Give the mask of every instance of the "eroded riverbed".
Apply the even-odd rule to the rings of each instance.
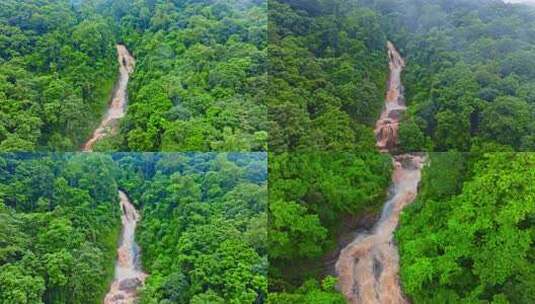
[[[125,116],[128,96],[127,94],[127,90],[130,74],[134,71],[135,60],[124,45],[116,45],[119,65],[119,78],[113,93],[111,102],[104,117],[99,126],[93,133],[91,137],[83,146],[83,151],[89,152],[93,150],[93,147],[96,142],[106,136],[117,132],[118,121]]]
[[[394,232],[398,224],[401,211],[415,199],[425,159],[424,154],[405,154],[393,156],[393,171],[389,199],[385,204],[380,218],[371,231],[359,234],[353,241],[341,251],[336,266],[336,270],[339,280],[338,287],[351,304],[394,304],[407,302],[403,295],[399,282],[399,255],[393,237]],[[401,79],[401,72],[406,64],[392,43],[388,42],[388,50],[390,74],[384,109],[376,125],[377,148],[382,152],[393,153],[397,145],[398,137],[399,122],[402,112],[406,110]]]
[[[115,269],[115,277],[109,291],[104,300],[104,304],[134,304],[138,295],[138,288],[142,286],[147,276],[141,269],[140,256],[140,250],[135,241],[135,232],[137,224],[140,219],[139,213],[131,203],[127,196],[124,192],[119,191],[119,195],[122,214],[121,218],[122,224],[122,230],[120,246],[117,251],[117,259]]]

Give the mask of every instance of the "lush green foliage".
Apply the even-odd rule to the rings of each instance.
[[[420,195],[416,202],[404,212],[397,237],[400,245],[402,282],[405,292],[417,303],[531,303],[535,301],[535,188],[535,153],[497,153],[482,155],[432,154],[430,166],[425,169]]]
[[[78,8],[73,7],[68,0],[2,0],[0,4],[0,151],[60,150],[77,150],[98,123],[108,99],[116,74],[116,64],[114,43],[115,39],[108,23],[88,7]]]
[[[307,281],[293,293],[271,293],[267,303],[274,304],[300,304],[304,303],[309,304],[345,304],[346,302],[345,298],[339,293],[335,291],[336,278],[328,276],[322,282],[321,287],[317,281],[312,279]]]
[[[183,0],[148,1],[103,1],[102,8],[103,13],[110,12],[119,25],[119,34],[137,59],[136,70],[129,88],[130,100],[127,115],[122,124],[121,135],[107,140],[100,144],[100,149],[114,149],[144,151],[235,151],[266,150],[267,142],[266,106],[264,100],[266,81],[266,46],[267,16],[266,1],[244,1],[222,0],[199,1]]]
[[[403,76],[409,110],[400,130],[400,142],[406,151],[430,150],[439,151],[500,151],[508,149],[531,151],[535,148],[535,126],[533,119],[535,112],[535,9],[523,6],[505,4],[501,1],[485,0],[364,0],[369,5],[383,16],[384,29],[406,57],[408,66]]]
[[[150,273],[140,303],[262,303],[267,294],[267,180],[266,155],[262,153],[240,154],[209,154],[126,154],[118,161],[122,172],[128,172],[120,182],[143,211],[138,234],[138,241],[142,249],[142,260],[146,271]]]
[[[101,303],[104,295],[112,278],[119,224],[119,214],[117,190],[111,158],[94,154],[61,158],[18,154],[0,156],[0,304],[56,303]]]
[[[17,154],[0,156],[0,304],[101,303],[111,283],[120,225],[119,220],[118,187],[127,192],[142,211],[142,219],[136,237],[141,247],[144,270],[150,274],[142,294],[142,303],[263,303],[267,293],[267,218],[266,214],[267,194],[267,166],[265,153],[237,154],[97,154],[49,155]]]
[[[297,150],[302,151],[332,150],[343,151],[375,151],[375,138],[372,129],[383,105],[386,79],[388,70],[385,50],[386,42],[377,14],[351,1],[341,0],[318,1],[274,0],[269,2],[269,93],[267,97],[269,108],[270,134],[270,150],[276,152]]]
[[[360,154],[319,152],[321,153],[288,153],[270,156],[270,224],[269,228],[270,286],[273,291],[291,290],[295,284],[299,284],[308,277],[317,275],[312,269],[292,271],[300,268],[304,262],[317,261],[329,250],[335,247],[336,233],[341,223],[340,219],[345,215],[360,214],[367,212],[375,212],[384,198],[390,180],[391,162],[389,157],[375,153],[366,153]],[[277,299],[288,299],[300,299],[300,295],[273,295]],[[310,286],[304,285],[301,290],[312,290]],[[330,289],[323,290],[329,293]],[[298,272],[297,276],[292,272]]]
[[[1,151],[77,150],[98,124],[113,88],[117,67],[114,44],[118,42],[125,42],[137,59],[136,72],[129,87],[130,105],[119,135],[99,143],[96,150],[176,151],[203,151],[207,150],[246,151],[267,150],[267,113],[264,99],[266,83],[267,10],[266,1],[232,1],[228,0],[194,1],[171,0],[159,1],[101,0],[75,1],[61,0],[8,0],[0,2],[0,147]]]

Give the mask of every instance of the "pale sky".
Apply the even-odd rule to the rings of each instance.
[[[535,4],[535,0],[504,0],[504,2],[509,3],[522,3],[531,4]]]

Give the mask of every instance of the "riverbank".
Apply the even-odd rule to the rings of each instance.
[[[129,79],[129,75],[133,72],[135,63],[134,59],[128,50],[124,45],[119,44],[116,46],[117,50],[117,58],[119,65],[119,75],[118,80],[113,91],[112,97],[107,110],[98,127],[94,131],[89,139],[84,143],[82,150],[88,152],[92,151],[97,141],[108,135],[116,134],[119,120],[125,116],[128,98],[128,91],[127,93]]]
[[[416,197],[421,176],[421,170],[425,162],[425,154],[404,154],[392,156],[394,168],[390,190],[390,196],[383,208],[381,216],[370,231],[363,231],[357,234],[353,241],[341,251],[335,266],[338,279],[338,288],[344,295],[349,303],[355,304],[382,303],[402,304],[406,302],[399,281],[399,255],[393,238],[393,234],[398,225],[402,209],[413,202]],[[390,74],[384,108],[377,122],[375,131],[378,150],[383,153],[389,153],[394,154],[397,150],[399,124],[402,114],[406,109],[401,76],[405,63],[393,44],[388,41],[387,46]]]
[[[126,304],[135,303],[138,297],[138,288],[142,286],[147,276],[141,269],[140,256],[140,249],[135,240],[136,227],[141,218],[140,215],[131,202],[125,192],[118,190],[120,200],[120,204],[122,213],[121,217],[122,227],[116,262],[114,279],[111,285],[108,293],[104,299],[104,304]]]

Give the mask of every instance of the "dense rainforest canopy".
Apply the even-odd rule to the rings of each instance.
[[[24,154],[5,154],[0,157],[0,304],[53,303],[101,303],[112,279],[120,226],[118,196],[119,188],[129,193],[134,204],[141,210],[142,219],[136,236],[141,247],[144,270],[149,274],[140,303],[261,303],[267,294],[267,224],[266,209],[267,199],[266,178],[266,154],[97,154],[62,154],[46,155]]]
[[[87,6],[75,8],[66,0],[1,0],[0,5],[0,151],[77,150],[98,123],[106,105],[116,77],[117,67],[114,44],[116,40],[108,22]]]
[[[400,141],[403,149],[407,151],[431,150],[436,151],[472,151],[535,150],[535,12],[535,8],[527,6],[506,4],[498,0],[362,0],[361,2],[381,14],[383,29],[400,50],[407,61],[407,68],[403,78],[410,113],[401,124]]]
[[[117,75],[115,43],[125,43],[137,60],[136,71],[129,86],[130,104],[118,136],[106,140],[97,146],[96,150],[175,151],[246,151],[267,149],[267,112],[264,100],[266,83],[267,39],[267,6],[265,1],[241,1],[219,0],[201,1],[173,0],[151,1],[99,0],[74,1],[64,0],[8,0],[0,2],[0,151],[19,151],[48,150],[67,151],[78,150],[98,124],[109,101]]]
[[[371,228],[389,192],[392,159],[377,152],[373,129],[384,102],[388,76],[387,39],[394,43],[408,63],[402,75],[408,109],[402,116],[399,134],[399,151],[451,151],[430,154],[415,203],[403,212],[396,240],[401,259],[400,278],[403,292],[412,303],[535,303],[535,154],[510,152],[535,150],[535,9],[494,0],[268,0],[110,0],[0,0],[0,151],[77,151],[97,125],[107,106],[117,75],[116,43],[125,44],[137,60],[129,85],[128,115],[119,123],[118,133],[98,141],[95,151],[264,151],[270,148],[270,205],[267,201],[267,158],[264,153],[26,154],[0,154],[0,304],[54,303],[101,303],[112,279],[120,226],[119,189],[125,191],[143,216],[135,236],[142,249],[142,267],[149,275],[140,294],[140,304],[193,303],[346,304],[346,300],[337,290],[332,266],[341,247],[361,229]]]
[[[408,62],[403,77],[409,111],[403,119],[399,132],[401,149],[405,151],[478,151],[535,150],[535,73],[535,9],[527,6],[506,4],[499,0],[335,0],[329,1],[271,0],[269,12],[269,92],[270,148],[274,151],[300,150],[305,151],[313,149],[370,151],[375,149],[372,128],[379,115],[384,97],[387,72],[385,43],[387,39],[393,41]]]
[[[358,4],[358,2],[341,0],[328,1],[270,0],[269,5],[269,87],[267,99],[269,107],[270,135],[270,150],[275,152],[290,151],[340,150],[349,151],[375,151],[375,138],[373,132],[373,127],[383,105],[388,68],[385,48],[386,38],[380,23],[380,16],[375,12]]]
[[[115,252],[120,228],[119,219],[120,211],[118,200],[116,177],[117,172],[111,158],[93,154],[62,158],[62,157],[17,154],[0,156],[0,304],[45,303],[101,303],[113,276]]]
[[[58,1],[7,0],[0,3],[0,150],[77,150],[98,123],[116,78],[115,43],[125,43],[136,56],[138,64],[130,86],[130,106],[117,136],[105,140],[96,147],[100,150],[180,151],[195,150],[265,150],[269,128],[272,151],[335,150],[369,151],[374,149],[373,126],[382,106],[388,69],[385,42],[392,39],[407,60],[407,68],[403,76],[409,109],[401,124],[400,141],[403,150],[466,151],[530,150],[534,148],[535,36],[535,9],[494,0],[331,0],[271,0],[267,9],[266,1],[190,0],[135,1],[117,0]]]
[[[506,153],[476,154],[437,153],[430,156],[430,165],[424,171],[420,192],[416,202],[404,213],[397,236],[401,257],[401,278],[404,291],[414,303],[531,303],[535,301],[535,186],[535,153]]]
[[[209,150],[234,151],[267,150],[267,112],[264,100],[266,83],[267,39],[267,6],[265,1],[248,1],[215,0],[203,1],[181,0],[145,1],[115,0],[100,0],[96,10],[112,19],[117,26],[118,37],[129,47],[137,61],[136,70],[129,88],[130,98],[127,115],[121,125],[120,135],[101,143],[99,150],[170,151],[205,151]]]
[[[390,181],[391,161],[389,157],[375,152],[357,154],[347,153],[313,152],[309,153],[286,153],[278,155],[273,154],[270,158],[270,196],[269,254],[270,258],[270,290],[275,293],[270,294],[270,303],[344,303],[343,297],[335,292],[332,278],[327,277],[320,286],[318,282],[323,276],[326,268],[321,260],[324,255],[336,248],[337,234],[341,227],[343,217],[377,212],[386,195],[386,190]],[[331,298],[334,302],[320,302]],[[304,282],[303,287],[295,288]]]
[[[182,154],[127,154],[118,161],[122,171],[129,174],[123,176],[120,183],[142,209],[142,219],[138,234],[138,240],[141,247],[144,270],[150,274],[141,298],[141,304],[166,303],[191,303],[195,304],[212,303],[262,303],[266,297],[268,264],[267,255],[267,161],[265,153],[236,153],[228,154],[206,153]]]

